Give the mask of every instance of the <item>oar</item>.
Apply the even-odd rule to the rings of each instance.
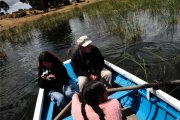
[[[72,102],[71,100],[63,109],[64,110],[60,110],[62,111],[53,119],[55,120],[59,120],[63,117],[61,116],[64,115],[68,110],[71,106]]]
[[[140,85],[133,86],[121,87],[107,89],[108,93],[120,91],[131,90],[135,90],[145,88],[159,88],[160,86],[173,85],[180,85],[180,80],[172,80],[174,81],[169,81],[157,83],[148,83]]]
[[[133,86],[121,87],[107,89],[108,93],[120,91],[131,90],[135,90],[145,88],[154,88],[154,87],[156,88],[160,86],[171,85],[180,85],[180,80],[175,80],[171,81],[156,83],[148,83],[140,85]],[[72,101],[70,101],[60,113],[56,116],[54,120],[59,120],[61,119],[63,114],[65,114],[70,107],[71,107]]]

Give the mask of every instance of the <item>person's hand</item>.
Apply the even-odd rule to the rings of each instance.
[[[78,95],[80,94],[76,91],[73,93]]]
[[[46,78],[46,76],[42,74],[41,77],[44,81]]]
[[[56,76],[54,74],[50,74],[47,76],[51,79],[56,79]]]
[[[98,77],[100,76],[91,74],[89,77],[90,80],[98,80],[100,78]]]

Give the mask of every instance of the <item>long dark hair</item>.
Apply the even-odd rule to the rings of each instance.
[[[101,102],[100,100],[102,99],[105,91],[106,90],[104,84],[102,82],[98,81],[91,81],[86,84],[84,86],[80,95],[80,97],[82,101],[81,110],[82,110],[82,114],[84,118],[84,120],[88,120],[85,109],[85,104],[87,104],[91,106],[95,112],[99,115],[99,119],[101,120],[105,120],[103,111],[101,109],[99,106],[99,105]]]
[[[48,51],[44,51],[42,52],[41,52],[38,59],[39,63],[38,68],[40,69],[45,67],[43,65],[42,62],[51,62],[52,63],[52,67],[54,67],[60,63],[62,64],[61,60],[54,54]]]

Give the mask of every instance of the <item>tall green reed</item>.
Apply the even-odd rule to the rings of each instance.
[[[106,30],[119,35],[122,39],[129,40],[136,40],[134,41],[141,39],[141,36],[143,32],[136,17],[133,17],[135,12],[137,13],[140,12],[144,11],[144,12],[148,11],[151,15],[151,16],[159,19],[159,22],[164,22],[167,24],[178,24],[179,20],[178,15],[179,14],[180,2],[179,0],[103,0],[103,1],[80,8],[77,7],[70,11],[65,12],[61,13],[56,13],[52,15],[45,15],[39,19],[32,22],[27,23],[24,25],[15,27],[0,33],[0,37],[1,41],[9,41],[13,43],[16,42],[20,43],[28,41],[31,37],[32,36],[30,31],[33,29],[37,29],[42,30],[49,31],[63,23],[63,21],[69,20],[71,18],[77,16],[81,16],[82,14],[86,14],[92,19],[96,19],[96,17],[100,17],[104,18],[104,22],[106,25]],[[96,26],[100,28],[103,26]]]

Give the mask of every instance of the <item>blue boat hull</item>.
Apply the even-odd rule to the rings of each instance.
[[[123,108],[127,108],[131,109],[136,116],[138,120],[180,120],[180,101],[167,94],[160,90],[159,91],[155,91],[152,89],[141,89],[137,90],[133,90],[123,91],[116,92],[110,95],[109,98],[117,98],[123,107]],[[139,78],[137,78],[129,73],[121,71],[121,69],[114,65],[106,61],[105,61],[107,68],[111,70],[113,74],[112,81],[113,79],[113,83],[116,87],[119,86],[123,86],[121,87],[128,86],[134,86],[140,83],[145,83]],[[47,96],[46,98],[45,91],[43,96],[44,100],[41,109],[42,109],[38,118],[39,119],[46,120],[50,120],[54,118],[57,114],[58,113],[55,107],[54,102],[50,102],[50,101]],[[75,74],[74,73],[69,60],[64,63],[64,65],[66,68],[70,77],[72,78],[72,82],[76,84],[77,82],[77,78]],[[70,115],[65,115],[67,116],[63,118],[66,120],[72,120],[72,116]],[[34,115],[34,120],[36,119],[37,113],[35,117]],[[174,103],[170,101],[174,101],[176,103]]]

